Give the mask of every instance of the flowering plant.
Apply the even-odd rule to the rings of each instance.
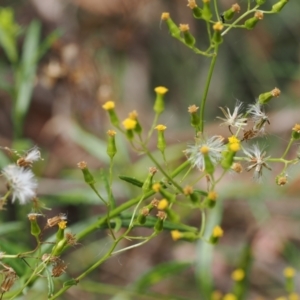
[[[163,86],[156,87],[153,109],[153,121],[149,128],[144,124],[136,111],[130,112],[124,120],[120,121],[117,102],[111,101],[104,102],[102,107],[107,113],[111,126],[107,133],[106,153],[109,158],[108,176],[103,176],[107,193],[100,192],[96,185],[97,178],[86,162],[82,161],[77,164],[83,175],[84,180],[105,208],[105,213],[74,234],[67,227],[68,217],[64,212],[47,219],[43,227],[38,219],[44,217],[45,207],[38,198],[38,182],[32,170],[33,165],[41,159],[40,149],[34,147],[23,154],[8,148],[2,148],[14,155],[13,163],[2,168],[1,173],[8,190],[1,199],[0,208],[4,209],[9,201],[23,205],[32,204],[32,209],[28,216],[32,235],[35,239],[36,244],[33,250],[15,254],[0,250],[0,260],[2,279],[0,290],[0,299],[15,299],[40,278],[46,278],[48,285],[48,299],[57,299],[73,286],[80,284],[81,280],[113,256],[144,245],[158,236],[164,231],[168,231],[174,241],[180,240],[200,244],[202,250],[217,244],[226,233],[222,227],[221,214],[222,180],[231,173],[241,174],[245,162],[247,171],[252,172],[254,180],[261,182],[265,171],[269,171],[274,163],[284,164],[275,179],[276,184],[281,186],[287,183],[289,167],[299,163],[299,154],[289,157],[290,149],[300,138],[300,125],[296,124],[291,129],[289,142],[280,157],[272,157],[266,146],[260,146],[259,138],[266,136],[267,128],[271,121],[265,111],[266,104],[280,96],[280,90],[276,88],[260,94],[254,104],[247,105],[238,101],[233,109],[221,107],[220,125],[228,127],[228,136],[221,136],[217,131],[213,136],[207,132],[205,126],[205,111],[208,101],[208,94],[217,59],[223,40],[229,32],[238,28],[253,30],[266,14],[278,14],[289,1],[280,0],[265,11],[259,9],[267,1],[257,0],[253,3],[249,0],[243,13],[237,3],[219,15],[217,1],[213,1],[214,9],[210,0],[203,0],[200,7],[194,0],[188,0],[188,7],[195,18],[207,26],[209,45],[207,49],[201,49],[196,46],[196,39],[191,32],[188,24],[176,25],[168,12],[162,14],[161,19],[167,26],[171,35],[194,52],[210,60],[210,64],[200,103],[190,105],[187,109],[187,115],[190,119],[192,141],[182,149],[182,157],[174,163],[168,157],[167,126],[159,120],[164,111],[168,89]],[[119,153],[118,138],[121,134],[135,152],[147,156],[151,162],[147,174],[142,178],[119,175],[120,180],[137,189],[134,195],[122,204],[118,204],[113,187],[113,179],[115,160]],[[63,261],[62,256],[70,247],[80,246],[79,241],[84,245],[85,239],[98,229],[105,230],[110,240],[109,246],[104,254],[98,257],[77,276],[63,282],[60,286],[54,286],[55,279],[66,274],[69,262]],[[250,270],[251,255],[248,248],[244,251],[245,258],[232,274],[233,284],[231,290],[223,291],[225,295],[215,290],[212,284],[204,282],[199,283],[202,297],[206,299],[245,299]],[[290,298],[297,296],[294,284],[295,269],[288,268],[284,270],[285,292]],[[24,259],[31,272],[23,272],[19,282],[17,272],[10,262],[15,259]],[[197,215],[197,224],[190,225],[180,214],[182,208]],[[50,241],[42,239],[44,231],[54,226],[57,230],[56,234]],[[149,229],[148,234],[139,235],[135,233],[135,229],[140,227]],[[157,153],[151,149],[150,142],[155,138]],[[37,260],[33,263],[27,263],[28,258]],[[130,242],[125,247],[121,244],[126,240]]]

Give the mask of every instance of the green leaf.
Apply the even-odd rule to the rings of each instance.
[[[22,131],[23,123],[24,119],[29,107],[32,95],[35,77],[37,65],[38,56],[39,40],[41,27],[40,23],[36,21],[32,21],[27,29],[23,48],[22,55],[21,63],[18,67],[16,79],[16,99],[14,115],[15,126],[18,133],[20,134]]]
[[[75,123],[72,123],[72,130],[70,130],[69,135],[72,140],[77,144],[87,151],[89,153],[97,158],[102,161],[107,163],[109,162],[109,158],[106,153],[106,142],[103,141],[98,138],[92,134],[88,133]]]
[[[5,223],[5,226],[0,226],[0,235],[8,234],[11,233],[23,230],[24,223],[19,221],[14,221],[16,222],[9,222]]]
[[[38,57],[38,59],[41,59],[43,56],[49,49],[58,38],[64,34],[60,31],[62,30],[57,29],[49,34],[44,40],[41,44],[39,48]]]
[[[0,43],[3,48],[5,53],[12,64],[16,63],[18,59],[17,46],[17,42],[16,40],[19,29],[18,25],[15,23],[13,10],[10,8],[1,8],[0,11]]]
[[[48,290],[48,297],[49,297],[53,296],[54,292],[54,283],[53,278],[49,270],[47,268],[45,269],[47,278]]]
[[[78,284],[78,281],[75,279],[70,279],[72,280],[67,280],[69,281],[64,282],[63,287],[73,286]]]
[[[120,175],[119,177],[120,179],[138,187],[142,187],[143,186],[143,182],[135,178],[127,176]]]
[[[148,272],[141,276],[135,284],[134,283],[135,288],[138,292],[142,292],[146,290],[155,284],[162,281],[163,280],[168,276],[172,276],[181,272],[185,270],[191,266],[191,263],[178,262],[174,261],[175,262],[171,262],[163,263],[153,268]]]
[[[195,266],[196,277],[198,284],[199,290],[201,291],[202,295],[205,299],[210,299],[214,287],[212,273],[210,270],[212,270],[212,262],[214,249],[214,245],[211,244],[204,240],[199,240],[197,247],[196,256],[196,268]],[[208,240],[215,226],[220,224],[222,217],[223,207],[220,200],[212,211],[211,209],[206,226],[206,235],[205,233],[206,240]]]

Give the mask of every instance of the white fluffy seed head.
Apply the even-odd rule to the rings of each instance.
[[[33,198],[36,194],[37,182],[32,171],[16,165],[9,165],[2,170],[2,175],[6,178],[7,182],[12,193],[12,201],[13,203],[17,198],[22,206]]]

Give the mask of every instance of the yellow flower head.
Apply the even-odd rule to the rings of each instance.
[[[223,233],[223,229],[219,226],[215,226],[213,230],[213,237],[222,237],[224,232]]]
[[[229,293],[225,295],[223,299],[224,300],[237,300],[237,297],[233,294]]]
[[[216,201],[216,200],[218,196],[218,194],[214,191],[210,191],[208,194],[208,199],[215,201]]]
[[[197,7],[197,5],[195,1],[196,0],[188,0],[188,5],[187,6],[192,9],[196,7]]]
[[[172,232],[171,230],[171,235],[173,240],[175,241],[179,240],[182,236],[182,233],[177,230],[173,230]]]
[[[183,190],[185,196],[186,195],[191,195],[194,191],[193,187],[189,185],[188,185],[186,186],[185,186]]]
[[[239,13],[241,8],[240,9],[240,5],[236,3],[237,4],[233,4],[232,6],[232,10],[235,12]]]
[[[192,113],[196,113],[199,108],[199,107],[196,106],[196,105],[192,105],[188,107],[188,112],[192,114]]]
[[[189,31],[189,25],[187,24],[180,24],[179,27],[180,31],[183,32]]]
[[[123,125],[126,130],[131,130],[135,128],[137,124],[137,122],[138,121],[129,118],[125,119],[122,123]]]
[[[230,150],[234,152],[235,152],[239,151],[241,147],[240,144],[241,143],[231,143],[229,147]]]
[[[299,300],[299,295],[296,293],[293,293],[289,294],[289,295],[288,299],[291,300]]]
[[[168,92],[168,89],[166,87],[160,86],[158,87],[157,87],[153,90],[158,94],[163,95]]]
[[[58,225],[60,229],[65,229],[67,226],[66,227],[67,221],[63,220],[59,222]]]
[[[218,22],[213,25],[213,29],[216,31],[221,31],[222,30],[224,26],[223,26],[222,22]]]
[[[228,140],[230,144],[236,143],[240,143],[240,141],[237,137],[233,135],[234,136],[229,137]]]
[[[152,187],[152,188],[155,192],[159,192],[161,187],[160,183],[154,183]]]
[[[208,154],[210,150],[208,146],[204,145],[198,150],[203,154]]]
[[[102,104],[103,109],[108,111],[109,110],[113,110],[115,107],[115,103],[112,101],[107,101],[103,106]]]
[[[235,269],[231,275],[231,278],[235,281],[240,281],[244,279],[245,275],[245,273],[243,269],[236,269],[236,271]]]
[[[159,201],[157,208],[160,210],[165,210],[168,206],[169,203],[168,202],[166,199],[163,199]]]
[[[161,19],[162,20],[166,20],[170,18],[170,14],[168,12],[164,12],[163,14],[162,12]]]
[[[292,268],[292,267],[288,267],[284,269],[284,273],[283,271],[285,277],[288,278],[293,278],[295,275],[295,269]]]
[[[271,91],[273,97],[278,97],[280,95],[281,91],[276,87]]]
[[[116,131],[112,130],[108,130],[107,133],[109,136],[114,137],[116,135]]]
[[[241,164],[239,163],[233,163],[231,167],[231,169],[235,171],[237,173],[241,173],[243,170],[243,168]]]
[[[298,133],[300,133],[300,124],[295,124],[295,126],[291,129],[294,131]]]
[[[255,18],[259,20],[261,20],[265,17],[264,16],[263,12],[259,11],[256,11],[254,15]]]
[[[136,120],[138,116],[138,114],[136,110],[133,111],[129,113],[129,118],[133,120]]]
[[[159,131],[164,131],[167,127],[164,125],[160,124],[156,126],[155,129],[157,129]]]

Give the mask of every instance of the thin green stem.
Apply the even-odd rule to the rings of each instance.
[[[281,157],[282,158],[284,158],[287,154],[290,148],[294,141],[294,140],[295,139],[291,138],[288,145],[287,146],[287,147],[285,151]]]
[[[220,15],[219,15],[217,2],[218,1],[214,0],[214,6],[215,12],[218,22],[220,21]]]
[[[90,184],[90,186],[95,193],[103,203],[107,206],[108,204],[104,199],[99,193],[95,187],[94,184]]]
[[[145,143],[146,144],[147,144],[152,135],[155,128],[160,114],[156,113],[152,124],[151,128],[148,133]]]
[[[168,175],[156,160],[152,154],[147,150],[149,149],[144,148],[144,150],[146,154],[153,162],[160,171],[181,193],[183,193],[183,189],[182,188],[177,182],[173,180],[171,176]]]
[[[253,8],[254,9],[249,10],[242,15],[238,18],[232,23],[231,22],[230,26],[226,28],[227,29],[223,31],[221,35],[223,36],[228,33],[231,29],[235,27],[235,25],[239,22],[245,17],[250,14],[256,11],[256,10],[259,6],[258,5]]]
[[[212,58],[208,74],[207,80],[205,86],[203,95],[201,100],[200,113],[200,132],[203,132],[204,128],[204,112],[206,104],[207,97],[211,81],[212,76],[214,69],[217,57],[218,51],[218,45],[216,45],[215,50],[214,56]]]

